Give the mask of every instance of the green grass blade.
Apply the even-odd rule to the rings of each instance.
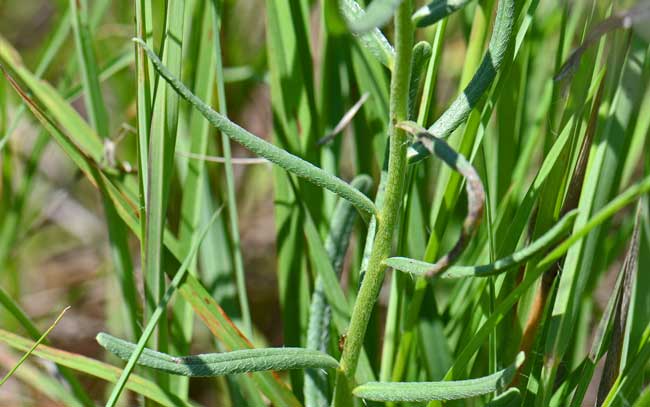
[[[642,373],[646,365],[650,359],[650,327],[647,327],[642,338],[640,347],[636,353],[634,360],[617,378],[601,407],[608,407],[621,404],[628,400],[628,393],[631,389],[632,385]]]
[[[75,38],[79,68],[82,74],[82,86],[85,96],[85,103],[89,112],[90,123],[102,140],[109,140],[109,127],[108,118],[100,87],[100,70],[97,64],[90,34],[88,18],[88,6],[86,1],[70,0],[71,19]],[[140,314],[133,266],[129,251],[127,229],[117,213],[109,197],[104,194],[102,197],[108,229],[110,251],[129,317],[130,333],[135,336],[140,332],[139,318]],[[110,159],[103,157],[109,163]]]
[[[227,209],[229,218],[231,248],[235,272],[237,289],[241,315],[244,330],[250,337],[253,331],[249,307],[249,302],[246,290],[246,283],[245,279],[243,261],[240,244],[239,226],[237,204],[235,189],[235,185],[231,155],[230,138],[222,136],[222,150],[225,160],[224,167],[226,182]],[[223,70],[223,60],[221,48],[220,35],[215,35],[216,72],[217,78],[217,100],[220,112],[223,116],[227,117],[227,109]],[[221,30],[221,10],[217,0],[213,0],[213,30],[218,34]]]
[[[174,153],[178,126],[178,110],[179,96],[162,81],[158,81],[153,106],[150,140],[148,146],[140,146],[140,151],[147,149],[147,180],[146,187],[145,231],[142,243],[144,247],[142,263],[145,296],[144,319],[148,322],[165,293],[165,287],[163,259],[163,235],[165,227],[170,185],[173,168]],[[165,7],[165,29],[162,46],[162,58],[168,66],[171,75],[179,76],[181,69],[182,47],[185,2],[181,0],[167,1]],[[164,351],[169,347],[166,318],[156,329],[153,337],[152,348]]]
[[[88,17],[88,6],[86,0],[71,0],[69,4],[71,12],[71,18],[75,39],[79,66],[82,74],[85,92],[85,101],[88,109],[90,122],[92,126],[103,139],[109,136],[109,129],[107,113],[102,98],[102,94],[99,85],[99,71],[92,45],[92,39],[90,35]]]
[[[152,74],[153,70],[148,64],[144,50],[140,47],[134,44],[134,50],[136,70],[136,76],[137,92],[136,97],[138,149],[138,162],[140,202],[141,209],[140,214],[142,218],[146,217],[147,198],[146,189],[148,182],[148,149],[150,137],[152,110],[153,78]],[[146,0],[137,0],[134,2],[135,14],[135,30],[139,38],[145,38],[151,47],[152,35],[150,1]],[[141,244],[141,258],[145,257],[144,247]]]
[[[107,407],[112,407],[116,404],[132,370],[134,368],[139,356],[144,350],[147,342],[153,334],[173,295],[182,283],[187,274],[188,270],[193,263],[202,241],[208,231],[220,213],[222,208],[219,208],[213,215],[209,222],[196,234],[191,247],[186,258],[172,280],[161,301],[154,310],[138,342],[128,360],[128,362],[107,403]]]
[[[0,388],[16,371],[27,359],[39,345],[43,342],[50,332],[54,329],[65,313],[70,307],[69,306],[64,309],[46,331],[36,340],[32,346],[18,361],[7,373],[0,381]]]
[[[45,359],[74,370],[96,377],[109,382],[117,382],[120,371],[118,368],[81,355],[64,351],[41,344],[33,351],[33,355]],[[165,392],[156,384],[137,375],[132,375],[130,379],[126,384],[126,388],[144,396],[149,399],[153,400],[162,405],[171,407],[182,406],[190,406],[188,403],[184,402],[175,396]],[[27,351],[33,346],[33,342],[12,333],[0,329],[0,341],[15,349]]]
[[[631,297],[633,282],[636,278],[638,268],[641,224],[641,201],[637,206],[637,210],[634,228],[633,232],[621,271],[622,277],[622,293],[616,307],[613,332],[608,349],[604,367],[599,386],[597,404],[602,404],[617,377],[618,377],[622,366],[626,366],[622,362],[626,336]]]

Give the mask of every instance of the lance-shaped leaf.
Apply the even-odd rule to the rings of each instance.
[[[369,400],[377,401],[412,402],[424,402],[434,400],[453,400],[464,399],[478,396],[505,388],[513,380],[518,367],[524,362],[524,353],[519,353],[514,364],[505,369],[491,375],[476,379],[456,381],[426,382],[372,382],[356,387],[353,392],[355,396]]]
[[[297,369],[312,368],[333,369],[338,367],[338,361],[325,353],[299,348],[276,348],[250,349],[219,353],[202,354],[186,356],[173,356],[145,348],[137,361],[138,365],[145,366],[173,374],[194,377],[208,377],[271,370],[275,371]],[[112,353],[124,360],[129,359],[137,345],[101,332],[97,337],[98,343]]]
[[[466,159],[455,151],[444,141],[413,122],[401,122],[397,126],[415,135],[418,139],[418,143],[428,151],[434,154],[441,159],[448,165],[466,178],[466,189],[468,196],[468,212],[462,226],[459,238],[451,250],[430,267],[425,276],[430,277],[447,269],[460,255],[480,222],[482,216],[485,196],[483,185],[476,171]]]
[[[441,278],[486,277],[502,273],[525,263],[532,258],[540,254],[551,245],[570,230],[577,215],[577,211],[573,210],[566,215],[547,232],[532,243],[524,248],[510,255],[488,264],[476,266],[451,266],[443,273],[436,274]],[[400,271],[416,275],[429,275],[429,272],[437,266],[434,264],[409,258],[397,257],[385,259],[383,263],[387,266]]]
[[[422,75],[426,68],[432,53],[432,47],[427,41],[420,41],[414,46],[413,50],[411,63],[412,69],[410,80],[409,88],[408,109],[409,119],[414,119],[415,113],[416,99],[419,89],[420,82]]]
[[[498,8],[493,31],[487,52],[482,61],[477,71],[465,89],[428,130],[432,134],[440,138],[446,138],[468,118],[470,112],[490,86],[502,64],[512,36],[514,17],[514,0],[499,0]],[[428,154],[426,149],[419,149],[414,145],[414,149],[409,150],[409,161],[413,163],[425,158]]]
[[[196,108],[210,123],[232,139],[258,155],[276,164],[284,169],[321,187],[325,188],[351,202],[357,209],[367,214],[375,214],[375,207],[371,200],[359,191],[342,180],[322,169],[256,136],[242,128],[214,110],[195,95],[164,66],[156,54],[140,39],[134,37],[133,41],[140,45],[146,52],[154,66],[155,70],[163,77],[176,92]]]
[[[417,10],[413,15],[412,19],[417,27],[423,27],[432,25],[453,13],[461,9],[473,0],[435,0]]]

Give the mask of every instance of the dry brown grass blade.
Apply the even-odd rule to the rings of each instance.
[[[598,389],[597,405],[601,405],[605,401],[612,386],[619,374],[624,338],[628,316],[633,280],[638,268],[640,232],[642,226],[641,221],[641,202],[638,203],[636,212],[634,228],[630,243],[622,268],[620,272],[623,273],[622,292],[617,302],[612,337],[607,353],[605,364]]]

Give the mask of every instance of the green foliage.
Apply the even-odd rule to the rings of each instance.
[[[216,405],[348,406],[519,406],[646,405],[650,354],[650,279],[644,272],[650,264],[650,142],[650,44],[646,31],[650,5],[579,0],[555,6],[534,0],[436,0],[426,4],[412,0],[254,1],[189,0],[79,1],[53,2],[57,22],[27,48],[14,33],[0,30],[0,305],[8,312],[0,314],[0,365],[9,372],[2,381],[69,405],[128,404],[125,388],[149,405],[190,406],[200,399]],[[123,368],[59,348],[59,327],[73,318],[87,286],[65,287],[46,309],[72,308],[58,326],[45,327],[29,303],[35,258],[72,246],[92,247],[101,280],[103,328],[84,333],[127,364]],[[54,217],[48,203],[56,188],[107,226],[101,239],[87,236],[83,216]],[[111,383],[110,394],[82,385],[76,373]],[[53,150],[58,165],[74,175],[48,174]],[[262,159],[244,167],[234,158],[247,152]],[[57,364],[46,371],[32,361],[36,356]],[[32,18],[13,13],[0,22],[19,20],[28,25]]]

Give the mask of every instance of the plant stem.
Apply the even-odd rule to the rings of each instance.
[[[385,269],[381,262],[390,254],[393,234],[397,222],[405,178],[407,161],[406,157],[407,137],[406,132],[395,127],[396,124],[406,119],[408,113],[407,108],[411,67],[411,58],[413,42],[413,28],[410,16],[412,9],[411,0],[404,0],[395,14],[396,61],[391,81],[390,98],[390,143],[388,172],[384,202],[377,220],[378,227],[374,245],[360,290],[352,312],[352,316],[340,363],[340,368],[337,373],[337,388],[334,401],[336,406],[349,405],[350,391],[369,320],[383,281]]]

